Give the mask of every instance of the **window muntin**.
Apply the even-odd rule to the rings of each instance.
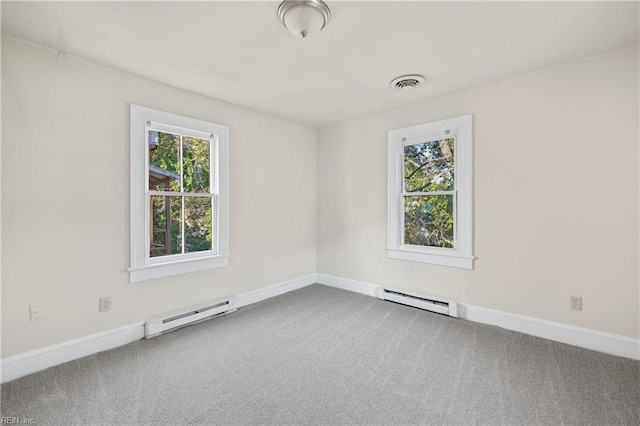
[[[413,142],[405,143],[403,147],[404,159],[404,190],[407,192],[419,192],[450,191],[454,189],[455,183],[455,163],[454,159],[455,149],[455,138],[448,138],[426,142]]]
[[[388,255],[392,258],[467,268],[471,269],[473,264],[471,233],[472,218],[471,177],[472,116],[468,115],[455,118],[388,131]]]
[[[130,282],[222,266],[228,264],[228,143],[227,138],[228,130],[225,126],[142,107],[131,104],[131,253]]]

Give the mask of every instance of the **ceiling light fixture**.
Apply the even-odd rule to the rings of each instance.
[[[309,36],[322,30],[329,22],[331,15],[329,7],[321,0],[285,0],[278,6],[278,15],[284,26],[293,34],[304,39]]]

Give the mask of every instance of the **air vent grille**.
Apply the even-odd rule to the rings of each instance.
[[[425,80],[423,76],[417,75],[404,75],[406,76],[401,76],[394,79],[390,82],[390,87],[396,90],[408,90],[413,89],[423,84]]]

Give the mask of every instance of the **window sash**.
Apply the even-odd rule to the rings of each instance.
[[[152,196],[176,196],[199,197],[215,197],[219,194],[211,193],[201,193],[181,192],[161,191],[157,191],[147,191],[147,195]]]
[[[402,192],[401,195],[404,196],[421,196],[442,195],[452,195],[456,193],[455,189],[450,191],[442,191],[420,192]]]
[[[407,247],[423,247],[451,252],[457,252],[458,248],[457,215],[457,183],[458,175],[457,171],[458,141],[458,129],[435,133],[430,135],[411,138],[403,138],[402,143],[398,144],[401,162],[401,167],[399,168],[401,189],[400,188],[401,201],[399,206],[400,212],[400,246]],[[406,197],[415,196],[432,196],[435,195],[453,195],[453,248],[423,245],[405,244],[405,238],[405,201]],[[405,190],[406,186],[406,172],[405,168],[406,156],[404,151],[405,147],[426,143],[437,142],[444,139],[454,139],[454,158],[453,162],[454,176],[454,190],[446,191],[423,191],[409,192]]]
[[[152,257],[148,257],[146,261],[148,265],[155,265],[171,263],[190,260],[194,259],[210,257],[216,255],[216,252],[213,250],[202,251],[189,253],[179,253],[162,256]]]
[[[219,215],[219,198],[217,194],[199,194],[193,195],[190,193],[180,193],[180,194],[164,191],[150,191],[146,196],[146,207],[149,211],[149,216],[146,231],[146,243],[147,249],[145,257],[145,264],[151,265],[152,264],[165,263],[185,259],[189,259],[217,255],[219,251],[219,237],[217,225],[219,222],[217,219]],[[155,256],[152,257],[150,252],[151,242],[151,213],[150,211],[151,197],[155,195],[162,196],[181,197],[181,253],[173,253],[169,255]],[[211,230],[212,235],[211,250],[204,250],[196,252],[185,252],[185,197],[202,198],[211,198],[212,217]],[[206,254],[201,257],[200,253]],[[166,240],[164,244],[169,244]]]
[[[183,140],[184,136],[209,141],[209,193],[214,194],[219,193],[218,175],[219,171],[218,151],[219,145],[219,135],[167,125],[156,123],[147,122],[145,125],[145,141],[148,141],[149,136],[149,132],[153,131],[166,133],[180,136],[179,152],[180,166],[179,170],[180,180],[180,192],[184,191],[183,148]],[[149,150],[146,148],[145,157],[145,187],[147,192],[163,192],[161,191],[152,191],[149,187],[149,171],[150,161]]]
[[[432,249],[436,249],[449,252],[457,252],[458,248],[457,215],[458,217],[457,208],[457,191],[442,191],[426,192],[414,193],[401,193],[400,212],[400,246],[405,247],[422,247]],[[453,203],[453,208],[452,212],[453,216],[453,248],[424,245],[409,244],[405,243],[405,205],[404,201],[407,197],[411,197],[415,196],[419,197],[424,196],[431,196],[434,195],[452,195]]]
[[[196,130],[188,128],[165,124],[158,122],[147,121],[145,126],[147,135],[149,131],[155,131],[172,134],[179,136],[184,136],[199,139],[206,139],[210,140],[214,138],[214,134]]]
[[[149,175],[150,157],[149,148],[146,149],[145,162],[145,216],[147,225],[145,229],[145,244],[147,248],[145,255],[145,265],[150,265],[216,255],[219,251],[217,226],[219,219],[218,175],[217,162],[218,155],[217,150],[217,135],[160,123],[153,123],[147,122],[145,128],[145,143],[148,143],[149,132],[154,131],[173,134],[180,137],[179,150],[180,191],[158,191],[149,189]],[[151,229],[152,222],[151,218],[150,203],[152,196],[181,197],[181,253],[151,257]],[[185,253],[185,214],[185,197],[211,198],[212,217],[211,224],[212,234],[211,249],[192,253]],[[185,136],[209,141],[209,192],[184,192],[184,186],[183,145]],[[171,243],[165,240],[165,244]],[[195,255],[200,253],[204,255]]]

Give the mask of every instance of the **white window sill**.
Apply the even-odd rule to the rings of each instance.
[[[455,253],[428,253],[420,251],[416,251],[404,248],[387,248],[387,253],[389,258],[395,259],[439,265],[464,269],[473,269],[473,257],[462,255]]]
[[[167,263],[158,263],[136,268],[129,268],[130,283],[170,276],[203,270],[212,268],[221,267],[228,265],[228,260],[229,256],[215,256],[177,261]]]

